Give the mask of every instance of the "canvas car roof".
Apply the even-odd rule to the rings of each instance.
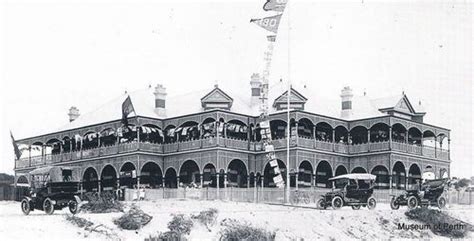
[[[328,179],[329,181],[341,179],[348,179],[365,180],[375,180],[376,178],[376,176],[371,174],[363,173],[353,173],[351,174],[346,174],[338,176]]]
[[[31,175],[35,175],[48,174],[52,169],[57,168],[63,170],[71,170],[75,167],[59,166],[48,166],[44,167],[38,168],[30,172]]]

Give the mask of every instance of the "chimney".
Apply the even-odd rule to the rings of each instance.
[[[252,74],[250,83],[251,87],[251,105],[253,106],[259,103],[260,103],[261,91],[261,85],[262,85],[260,77],[261,76],[257,73],[253,73],[255,74]]]
[[[352,115],[352,96],[353,98],[352,90],[348,85],[341,90],[341,118],[346,119],[351,117]]]
[[[80,116],[79,109],[77,107],[73,106],[69,109],[68,117],[69,115],[69,121],[71,122],[75,120]]]
[[[163,85],[159,84],[155,87],[154,96],[155,94],[155,112],[158,116],[163,117],[167,116],[166,115],[166,98],[167,92],[166,94],[166,89]]]

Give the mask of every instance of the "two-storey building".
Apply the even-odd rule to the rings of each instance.
[[[270,166],[263,150],[259,130],[260,80],[258,74],[253,74],[251,80],[250,94],[235,93],[215,86],[211,89],[175,96],[168,96],[164,87],[160,85],[122,95],[92,112],[80,116],[78,108],[72,107],[69,113],[70,123],[54,132],[18,140],[18,144],[23,151],[21,158],[15,161],[16,183],[29,183],[28,172],[35,168],[50,165],[67,165],[79,167],[82,187],[85,191],[110,190],[125,186],[132,187],[138,182],[153,188],[161,187],[176,188],[180,183],[223,188],[230,186],[238,187],[273,186],[273,170]],[[414,182],[426,171],[431,171],[438,177],[449,176],[450,160],[450,133],[448,129],[424,123],[424,113],[419,102],[414,106],[405,94],[387,98],[371,99],[366,96],[354,96],[350,87],[343,88],[338,103],[328,103],[301,90],[292,89],[290,97],[290,166],[286,166],[287,91],[282,87],[271,88],[269,97],[272,104],[270,118],[271,132],[280,169],[286,179],[286,170],[290,172],[290,185],[294,187],[327,187],[327,178],[347,173],[372,173],[377,175],[377,187],[403,189]],[[131,97],[135,112],[128,120],[128,126],[123,126],[121,107],[127,96]]]

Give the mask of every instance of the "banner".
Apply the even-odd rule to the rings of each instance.
[[[283,12],[285,8],[288,1],[289,0],[266,0],[268,1],[264,4],[263,9],[266,11],[272,11]]]
[[[11,130],[10,133],[11,137],[14,150],[15,156],[17,160],[20,159],[22,153],[19,148],[13,136]]]
[[[280,15],[277,15],[260,19],[251,19],[250,22],[253,23],[254,23],[265,29],[274,33],[277,33],[280,21],[282,14],[278,14]]]
[[[128,121],[127,119],[129,114],[135,111],[129,95],[122,104],[122,124],[123,122],[124,126],[128,126]]]

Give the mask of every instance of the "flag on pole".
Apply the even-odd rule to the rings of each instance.
[[[267,11],[272,11],[283,12],[285,8],[288,1],[289,0],[267,0],[263,7],[264,10]]]
[[[282,14],[278,14],[278,15],[268,17],[260,19],[251,19],[250,22],[253,23],[254,23],[265,29],[274,33],[277,33],[280,21]]]
[[[17,160],[20,159],[22,153],[19,148],[13,136],[11,130],[10,133],[11,137],[14,150],[15,155]]]
[[[122,124],[123,122],[124,126],[128,126],[128,119],[127,119],[129,114],[133,112],[135,112],[130,96],[128,96],[125,100],[122,105]]]

